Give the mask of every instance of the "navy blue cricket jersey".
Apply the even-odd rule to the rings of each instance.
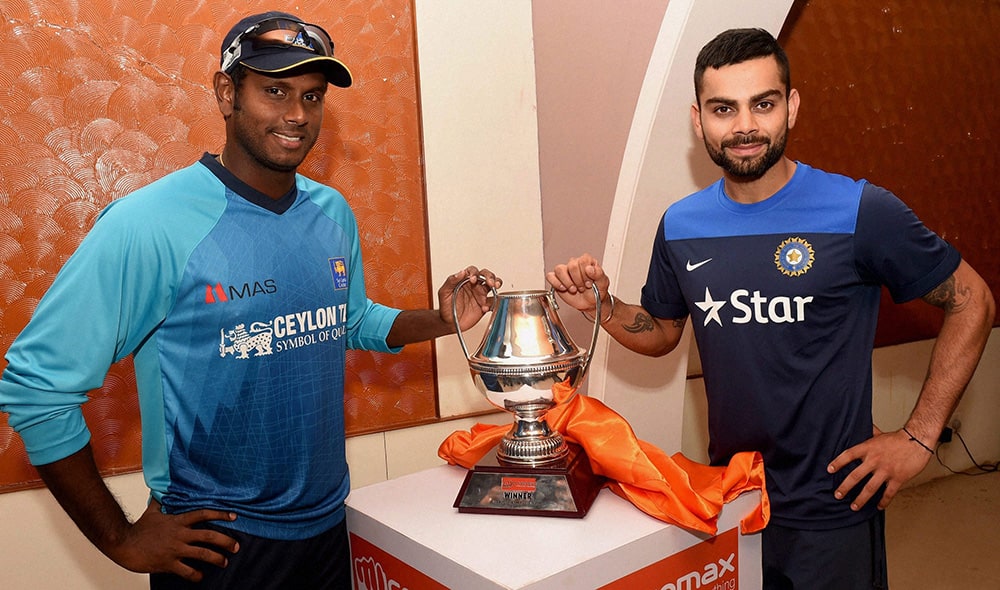
[[[898,303],[921,297],[948,278],[960,264],[960,253],[926,227],[898,198],[880,187],[798,164],[792,179],[777,193],[764,201],[746,206],[727,198],[722,180],[668,207],[657,233],[641,303],[654,317],[674,319],[690,315],[702,362],[708,401],[711,462],[723,465],[738,451],[761,451],[764,460],[773,521],[792,528],[825,529],[851,525],[872,516],[877,500],[870,501],[861,513],[851,513],[848,500],[835,500],[833,493],[850,469],[830,476],[825,467],[842,451],[872,437],[872,350],[882,285]]]

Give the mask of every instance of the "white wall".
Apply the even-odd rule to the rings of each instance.
[[[504,278],[503,290],[541,289],[544,285],[534,68],[530,2],[503,0],[421,0],[416,3],[416,21],[428,209],[429,234],[433,283],[440,284],[447,275],[472,263],[488,267]],[[465,357],[455,337],[437,341],[441,416],[450,416],[489,407],[472,385]],[[465,336],[471,354],[476,351],[487,321]]]
[[[504,279],[503,291],[544,288],[544,277],[534,69],[530,1],[480,0],[471,3],[457,0],[417,0],[415,10],[422,117],[432,281],[434,285],[442,284],[447,275],[472,264],[492,269]],[[468,428],[476,422],[511,423],[511,416],[500,412],[478,418],[458,420],[348,439],[348,450],[354,488],[444,463],[435,454],[440,442],[453,431]],[[435,345],[438,374],[439,410],[443,418],[494,410],[473,385],[466,360],[457,337],[439,339]],[[463,335],[471,354],[477,349],[490,317]]]

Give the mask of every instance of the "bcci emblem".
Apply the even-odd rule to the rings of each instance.
[[[815,254],[811,244],[801,238],[795,237],[784,240],[777,248],[774,258],[778,270],[785,275],[793,277],[805,274],[812,266]]]
[[[329,258],[329,262],[335,290],[342,290],[348,288],[348,276],[347,272],[346,261],[344,257]]]

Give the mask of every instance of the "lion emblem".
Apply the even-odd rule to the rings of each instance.
[[[253,322],[248,332],[245,324],[241,323],[229,330],[220,329],[220,342],[219,349],[221,358],[231,354],[240,359],[248,359],[250,351],[255,351],[254,356],[272,355],[272,346],[273,330],[269,323]]]

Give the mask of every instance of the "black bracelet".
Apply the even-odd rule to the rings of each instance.
[[[901,429],[910,437],[909,441],[914,441],[930,453],[934,455],[934,450],[926,445],[907,430],[905,426]]]

